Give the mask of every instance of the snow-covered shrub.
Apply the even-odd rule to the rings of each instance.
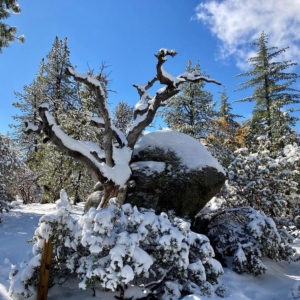
[[[165,299],[172,300],[179,299],[181,295],[192,293],[208,296],[215,294],[213,285],[217,283],[217,277],[223,273],[220,263],[214,259],[214,252],[206,236],[192,232],[189,223],[176,217],[171,219],[164,213],[157,215],[148,210],[140,211],[129,204],[125,204],[120,207],[113,205],[100,211],[92,208],[76,221],[68,214],[68,209],[64,206],[58,209],[54,214],[46,215],[41,218],[39,226],[36,231],[34,248],[35,260],[40,260],[41,242],[44,238],[53,240],[55,252],[63,252],[63,258],[62,263],[53,262],[57,270],[56,276],[58,276],[60,268],[62,268],[61,274],[70,274],[77,275],[80,289],[93,288],[100,288],[120,293],[121,298],[129,285],[141,286],[148,293],[154,293],[158,299]],[[19,284],[12,284],[10,289],[13,294],[21,294],[14,286],[19,287],[22,280],[23,288],[31,288],[25,282],[32,282],[33,268],[30,262],[18,280]],[[65,272],[68,267],[69,273]]]
[[[265,273],[267,268],[262,262],[262,257],[267,257],[276,261],[283,260],[292,261],[295,252],[289,243],[291,236],[278,230],[275,223],[272,218],[267,216],[261,211],[256,210],[250,207],[243,207],[227,209],[217,209],[209,211],[208,207],[202,212],[204,223],[206,223],[206,227],[205,231],[211,241],[217,254],[225,261],[225,257],[233,256],[233,269],[239,273],[247,272],[256,276]],[[215,208],[223,203],[219,199],[213,199],[214,204],[210,203],[211,207]]]
[[[264,257],[268,257],[274,260],[285,260],[289,261],[297,259],[290,244],[298,234],[299,198],[295,177],[298,173],[297,166],[300,155],[299,147],[292,145],[286,146],[276,158],[272,158],[269,151],[265,150],[262,144],[257,153],[250,153],[247,148],[238,149],[235,153],[235,158],[228,168],[228,180],[217,197],[213,198],[199,214],[197,218],[197,231],[208,235],[218,255],[223,259],[227,256],[233,256],[233,266],[238,273],[247,272],[257,275],[265,273],[266,269],[260,259]]]
[[[71,210],[71,206],[68,200],[66,192],[62,189],[61,194],[61,198],[56,203],[56,211],[42,216],[39,221],[39,226],[35,231],[32,241],[34,243],[32,251],[34,256],[25,267],[20,270],[15,270],[11,280],[10,294],[14,297],[18,297],[18,295],[23,295],[26,297],[30,297],[34,292],[39,280],[39,276],[41,260],[44,244],[44,240],[52,241],[54,249],[51,266],[49,287],[50,286],[63,283],[71,273],[70,269],[66,265],[70,255],[74,253],[76,249],[74,241],[74,235],[76,231],[76,221],[70,214]]]
[[[160,299],[179,299],[181,293],[190,293],[192,286],[197,287],[197,292],[201,295],[210,295],[214,293],[212,284],[217,283],[217,277],[223,272],[220,264],[213,258],[214,252],[207,238],[203,235],[191,232],[189,223],[176,218],[172,222],[165,213],[157,215],[150,211],[141,212],[130,204],[126,204],[119,208],[113,205],[104,210],[98,211],[93,208],[79,220],[78,224],[80,229],[76,235],[80,240],[76,238],[78,245],[82,252],[76,252],[70,259],[70,267],[79,274],[81,288],[93,287],[97,281],[102,288],[114,291],[125,291],[127,283],[136,285],[145,284],[145,287],[159,293],[163,293]]]

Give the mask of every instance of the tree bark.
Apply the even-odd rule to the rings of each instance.
[[[100,203],[98,207],[98,209],[106,208],[106,207],[110,205],[110,203],[109,203],[111,198],[117,198],[118,205],[119,204],[123,204],[125,200],[127,189],[128,188],[122,188],[111,181],[108,182],[103,184],[104,192]]]

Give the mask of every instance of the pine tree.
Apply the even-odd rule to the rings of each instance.
[[[298,64],[290,61],[275,61],[273,60],[289,48],[278,49],[277,47],[268,47],[268,40],[267,35],[263,32],[258,40],[251,44],[257,48],[257,55],[248,59],[251,69],[248,71],[237,75],[237,77],[244,76],[252,77],[245,82],[239,84],[238,91],[250,88],[254,88],[253,95],[237,101],[241,102],[247,101],[256,103],[253,111],[253,115],[249,123],[249,135],[247,141],[249,146],[256,147],[257,143],[255,141],[257,137],[267,135],[270,141],[270,150],[275,151],[285,146],[289,142],[289,137],[292,131],[291,126],[294,126],[298,118],[290,114],[296,111],[295,108],[287,109],[286,106],[298,104],[300,97],[299,91],[291,87],[296,81],[299,76],[294,72],[286,73],[283,71]]]
[[[68,116],[69,111],[80,107],[80,99],[78,93],[78,87],[77,83],[64,73],[67,67],[72,67],[70,60],[70,50],[69,52],[67,37],[63,41],[56,37],[51,50],[46,57],[46,61],[43,68],[44,91],[45,97],[44,102],[47,102],[50,106],[50,111],[52,111],[56,120],[60,119],[61,122],[61,117]],[[65,123],[68,120],[64,120]],[[60,118],[58,118],[59,114]]]
[[[66,39],[63,41],[56,37],[51,50],[44,60],[42,60],[36,77],[30,85],[24,87],[24,93],[15,93],[19,100],[13,105],[21,110],[22,114],[14,117],[20,124],[14,126],[14,140],[18,141],[19,146],[26,155],[28,164],[32,170],[41,175],[38,180],[39,184],[44,190],[43,197],[43,201],[53,201],[58,199],[60,190],[64,188],[68,190],[69,194],[76,198],[85,198],[88,192],[93,185],[92,179],[85,169],[78,163],[71,158],[64,155],[54,146],[45,139],[37,135],[28,135],[24,134],[24,124],[32,123],[34,128],[39,124],[38,113],[39,106],[43,103],[48,103],[49,108],[56,120],[60,120],[60,125],[72,138],[81,139],[84,135],[89,135],[89,126],[82,126],[81,120],[86,119],[91,112],[87,111],[87,107],[92,108],[91,104],[92,100],[82,93],[83,88],[77,83],[65,74],[65,69],[72,66],[69,58],[70,53]]]
[[[216,115],[214,108],[215,105],[212,94],[204,89],[205,83],[201,81],[196,84],[188,82],[183,84],[181,92],[173,97],[169,100],[167,106],[162,113],[164,120],[171,129],[188,134],[198,139],[202,138],[203,139],[207,138],[209,132],[213,125],[213,119]],[[202,71],[201,71],[199,62],[194,66],[192,66],[192,61],[188,61],[186,68],[187,73],[196,71],[204,76],[208,76]]]
[[[232,107],[228,100],[229,98],[227,94],[226,87],[223,87],[223,89],[220,93],[220,102],[218,110],[218,117],[221,118],[225,119],[227,123],[231,125],[234,128],[240,127],[239,126],[238,122],[235,121],[236,118],[242,118],[243,116],[237,114],[233,114],[232,111]]]
[[[14,142],[18,145],[19,148],[29,160],[32,152],[37,152],[38,148],[39,141],[39,137],[35,135],[27,135],[24,131],[24,124],[29,122],[36,126],[37,126],[39,122],[38,117],[38,107],[42,104],[45,97],[44,90],[43,70],[44,66],[44,59],[40,64],[38,72],[35,78],[31,84],[23,87],[23,93],[15,92],[15,96],[19,100],[13,103],[13,105],[16,108],[20,110],[21,114],[13,116],[13,119],[17,121],[17,124],[13,124],[9,125],[13,128],[13,132],[11,136]]]
[[[217,112],[218,118],[215,118],[212,129],[208,136],[207,142],[207,146],[211,153],[216,157],[223,167],[227,169],[233,158],[233,152],[242,146],[244,141],[243,126],[234,119],[238,118],[243,116],[237,115],[232,113],[232,108],[229,102],[225,86],[220,93],[220,104]]]
[[[0,23],[0,53],[2,52],[2,48],[4,47],[8,47],[10,43],[17,39],[18,40],[22,43],[24,43],[25,39],[24,35],[22,35],[18,37],[14,36],[16,35],[17,28],[15,26],[11,26],[5,23],[1,22]],[[19,5],[17,1],[18,0],[0,0],[0,20],[9,18],[11,9],[13,13],[18,14],[21,12]]]
[[[128,127],[129,126],[133,119],[133,107],[132,107],[125,102],[124,101],[120,101],[113,111],[114,117],[114,125],[118,128],[123,132],[125,133],[127,131]]]

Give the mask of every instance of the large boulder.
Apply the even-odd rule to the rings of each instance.
[[[225,181],[225,172],[219,163],[199,141],[187,135],[176,132],[163,130],[144,135],[135,146],[131,165],[132,173],[131,179],[128,190],[126,201],[139,207],[152,208],[157,213],[165,211],[173,210],[177,216],[193,218],[215,194],[219,192]]]

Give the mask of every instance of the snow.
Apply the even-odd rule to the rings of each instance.
[[[29,262],[32,257],[32,244],[25,242],[32,237],[38,225],[38,219],[46,213],[55,211],[55,204],[30,204],[15,206],[10,213],[3,214],[3,221],[0,226],[0,300],[11,300],[8,292],[10,272],[17,266],[26,265],[25,261]],[[293,263],[281,262],[275,262],[268,259],[263,259],[263,263],[268,267],[268,272],[264,275],[256,277],[246,274],[240,275],[227,268],[224,268],[224,274],[219,277],[220,284],[224,283],[227,287],[224,300],[287,300],[290,294],[296,295],[299,294],[300,273],[300,262]],[[64,299],[81,300],[79,299],[94,300],[93,293],[91,290],[78,290],[78,283],[71,280],[62,286],[55,286],[49,290],[48,300]],[[146,296],[145,292],[137,287],[132,287],[125,291],[126,297],[139,297]],[[115,294],[111,292],[96,292],[96,298],[108,300],[113,300]],[[209,297],[190,295],[181,299],[184,300],[203,300],[222,299],[217,297]],[[78,206],[72,206],[72,215],[77,216],[82,215],[83,205]],[[126,265],[122,269],[122,274],[129,279],[132,268]],[[141,261],[145,260],[144,254],[139,249],[135,256]],[[300,239],[299,238],[294,246],[300,254]],[[36,298],[32,296],[29,300],[33,300]]]
[[[25,130],[25,132],[30,131],[28,130],[36,131],[40,128],[38,126],[33,124],[33,123],[28,122],[28,124]]]
[[[152,132],[144,136],[139,140],[135,146],[133,155],[138,155],[139,152],[148,147],[157,147],[162,149],[166,152],[171,151],[175,153],[181,160],[182,165],[186,167],[191,170],[200,169],[200,170],[206,167],[212,167],[216,168],[220,172],[225,173],[224,169],[205,147],[202,143],[191,137],[182,133],[175,132],[170,130],[159,130],[161,131]]]
[[[74,77],[79,78],[83,80],[87,80],[87,82],[99,88],[102,97],[106,97],[104,90],[103,91],[102,85],[100,81],[92,77],[85,74],[83,74],[76,72],[70,67],[68,67],[68,70]]]
[[[129,129],[129,134],[132,130],[133,131],[134,128],[138,126],[137,125],[145,120],[147,116],[147,113],[145,113],[141,115],[139,114],[138,114],[132,125],[131,125]]]
[[[92,152],[90,147],[92,142],[85,142],[76,140],[70,137],[62,131],[56,123],[52,115],[46,110],[45,115],[50,125],[52,125],[52,129],[58,137],[67,148],[81,153],[85,156],[97,166],[104,176],[111,180],[123,188],[131,174],[131,170],[128,164],[131,158],[132,151],[129,147],[124,147],[120,149],[113,147],[113,158],[115,162],[115,167],[110,167],[103,162],[101,163],[97,161],[97,159],[90,153]],[[99,158],[103,157],[103,150],[99,149],[101,148],[95,144],[92,145],[97,150],[96,153],[100,153],[101,156]]]
[[[175,77],[170,74],[163,69],[163,67],[161,67],[161,69],[163,77],[164,77],[168,79],[173,82],[173,86],[176,88],[179,84],[181,82],[185,81],[184,79]]]
[[[167,87],[163,87],[159,89],[156,91],[157,96],[158,95],[164,93],[166,91]]]
[[[175,56],[177,54],[176,50],[172,49],[164,48],[160,48],[158,52],[160,53],[162,52],[165,54],[163,55],[167,55],[169,54]]]
[[[39,107],[40,108],[44,108],[49,109],[49,104],[46,102],[42,103]]]

